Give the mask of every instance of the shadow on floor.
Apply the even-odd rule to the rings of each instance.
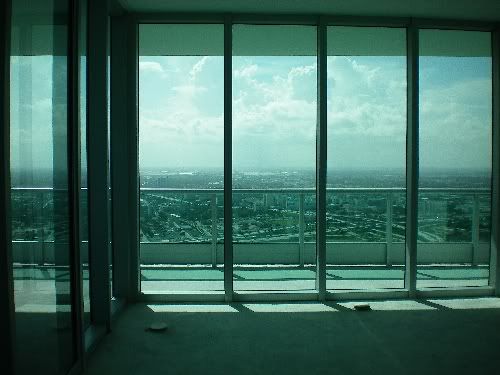
[[[111,334],[104,338],[90,358],[87,374],[271,374],[276,375],[309,374],[469,374],[498,373],[500,364],[497,329],[500,325],[500,300],[493,298],[461,300],[376,301],[370,302],[373,311],[354,311],[354,302],[300,303],[273,304],[261,303],[205,304],[138,304],[128,307],[116,321]],[[169,326],[165,333],[154,333],[146,330],[147,326],[155,321],[164,321]]]

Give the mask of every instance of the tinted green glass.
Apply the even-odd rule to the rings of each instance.
[[[46,0],[35,3],[15,0],[13,4],[13,22],[11,64],[11,131],[12,225],[15,310],[16,374],[56,374],[67,373],[75,361],[71,299],[70,270],[70,243],[67,137],[67,94],[68,78],[67,65],[68,1]]]
[[[406,138],[406,38],[405,29],[368,27],[328,27],[327,32],[327,103],[328,107],[327,184],[327,289],[357,289],[404,288],[404,283],[406,199],[405,188]]]
[[[223,277],[223,196],[224,128],[223,25],[147,24],[139,27],[139,136],[140,198],[140,240],[141,288],[143,292],[202,291],[220,291],[224,290]]]
[[[294,291],[315,289],[315,201],[316,99],[317,95],[316,46],[316,28],[311,26],[245,25],[234,25],[233,30],[233,139],[233,212],[234,290],[277,290]]]
[[[491,33],[462,31],[420,30],[419,88],[420,111],[419,133],[419,191],[418,214],[418,252],[417,287],[448,287],[483,286],[488,284],[490,243],[491,148],[492,106],[492,78]]]

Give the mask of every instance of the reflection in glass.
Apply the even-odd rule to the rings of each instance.
[[[316,28],[309,26],[267,26],[234,25],[233,30],[233,210],[234,290],[284,290],[291,291],[315,289],[315,211],[316,83]]]
[[[67,4],[63,1],[46,0],[35,14],[26,2],[13,1],[13,19],[11,65],[11,159],[12,195],[11,199],[16,336],[16,366],[18,374],[54,374],[67,373],[75,361],[71,309],[69,225],[69,212],[67,136]],[[57,23],[53,10],[57,8]]]
[[[488,284],[489,267],[491,171],[492,83],[491,34],[483,32],[420,30],[419,85],[420,89],[419,160],[418,243],[417,287],[448,287],[481,286]]]
[[[328,109],[327,182],[327,289],[351,289],[404,288],[404,254],[406,210],[405,181],[406,146],[406,38],[404,29],[365,27],[327,27],[327,103]]]
[[[90,324],[90,302],[89,269],[89,249],[88,242],[89,236],[88,213],[87,168],[87,93],[86,89],[87,67],[87,40],[86,36],[87,26],[87,0],[80,1],[80,10],[81,20],[79,24],[80,28],[79,34],[80,64],[80,151],[81,173],[80,208],[80,248],[82,268],[83,301],[84,311],[83,317],[84,319],[84,327],[87,328]]]
[[[140,215],[140,235],[141,289],[146,292],[199,291],[223,291],[223,163],[224,117],[223,96],[224,90],[223,67],[223,25],[139,25],[139,119]]]

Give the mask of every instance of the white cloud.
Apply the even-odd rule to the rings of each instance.
[[[445,86],[427,87],[421,84],[420,139],[420,155],[421,165],[425,167],[435,166],[442,167],[459,165],[465,168],[489,168],[491,164],[491,126],[492,122],[491,91],[491,79],[464,79]]]
[[[296,64],[288,62],[281,66],[278,59],[265,65],[247,59],[234,62],[233,87],[233,133],[235,165],[245,160],[272,164],[278,166],[282,163],[292,166],[313,165],[315,156],[316,116],[316,66],[315,62]],[[332,57],[328,59],[328,126],[329,152],[333,152],[336,166],[396,166],[404,168],[406,136],[406,69],[403,58],[360,58]],[[167,93],[161,93],[163,103],[141,110],[141,126],[149,130],[141,135],[142,150],[154,144],[160,147],[165,161],[176,155],[195,153],[200,161],[223,147],[223,80],[203,81],[203,85],[196,79],[202,71],[208,76],[213,74],[213,64],[206,65],[208,59],[202,58],[187,66],[183,73],[178,75]],[[465,164],[484,165],[489,157],[488,152],[476,152],[470,147],[471,141],[482,150],[491,146],[491,83],[489,79],[472,80],[464,78],[452,85],[444,84],[421,88],[421,163],[456,164],[459,159]],[[484,155],[475,158],[474,153]]]
[[[237,78],[250,78],[255,75],[259,67],[255,64],[250,64],[244,66],[239,69],[234,70],[234,76]]]
[[[210,58],[210,56],[203,56],[199,61],[195,63],[189,73],[190,78],[192,81],[196,80],[197,75],[203,70],[204,66],[206,63]]]
[[[245,142],[245,140],[253,139],[253,143],[259,142],[256,137],[262,137],[261,142],[275,142],[279,144],[314,144],[316,118],[315,73],[315,64],[293,66],[284,70],[275,70],[271,76],[255,77],[256,73],[260,68],[256,64],[249,62],[235,70],[235,99],[233,103],[233,118],[235,142]],[[315,95],[302,95],[305,90],[312,91]]]
[[[406,129],[406,84],[405,80],[406,74],[404,64],[393,63],[383,67],[378,64],[362,62],[358,59],[346,57],[330,57],[328,61],[328,70],[329,78],[335,78],[334,82],[330,81],[328,89],[328,113],[329,133],[333,135],[363,135],[367,137],[397,137],[399,143],[405,137]]]
[[[166,72],[160,63],[151,61],[142,61],[140,62],[139,63],[139,69],[141,73],[152,73],[159,74],[162,78],[166,77]]]
[[[202,86],[198,86],[194,84],[188,84],[186,85],[176,86],[172,87],[172,90],[180,94],[186,95],[191,97],[199,93],[206,92],[207,88]]]

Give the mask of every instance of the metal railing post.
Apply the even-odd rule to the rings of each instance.
[[[393,197],[391,193],[388,193],[386,199],[387,206],[386,207],[386,216],[387,214],[386,221],[386,265],[389,266],[393,263],[391,261],[392,257],[392,241],[393,243],[392,237],[393,215]]]
[[[40,251],[39,265],[42,265],[46,262],[45,257],[46,259],[45,242],[45,236],[43,224],[43,217],[44,195],[44,191],[40,192],[40,224],[39,233]]]
[[[212,244],[212,267],[217,267],[217,198],[215,193],[211,195],[211,210],[212,218],[211,216],[212,226],[211,230],[212,238],[211,242]]]
[[[305,266],[304,265],[304,231],[305,227],[304,212],[304,194],[300,192],[299,197],[299,262],[301,267]]]
[[[473,198],[473,204],[472,221],[471,226],[472,236],[471,241],[472,239],[472,245],[471,264],[474,265],[478,264],[477,258],[479,251],[479,210],[480,212],[479,203],[479,195],[474,193]]]

